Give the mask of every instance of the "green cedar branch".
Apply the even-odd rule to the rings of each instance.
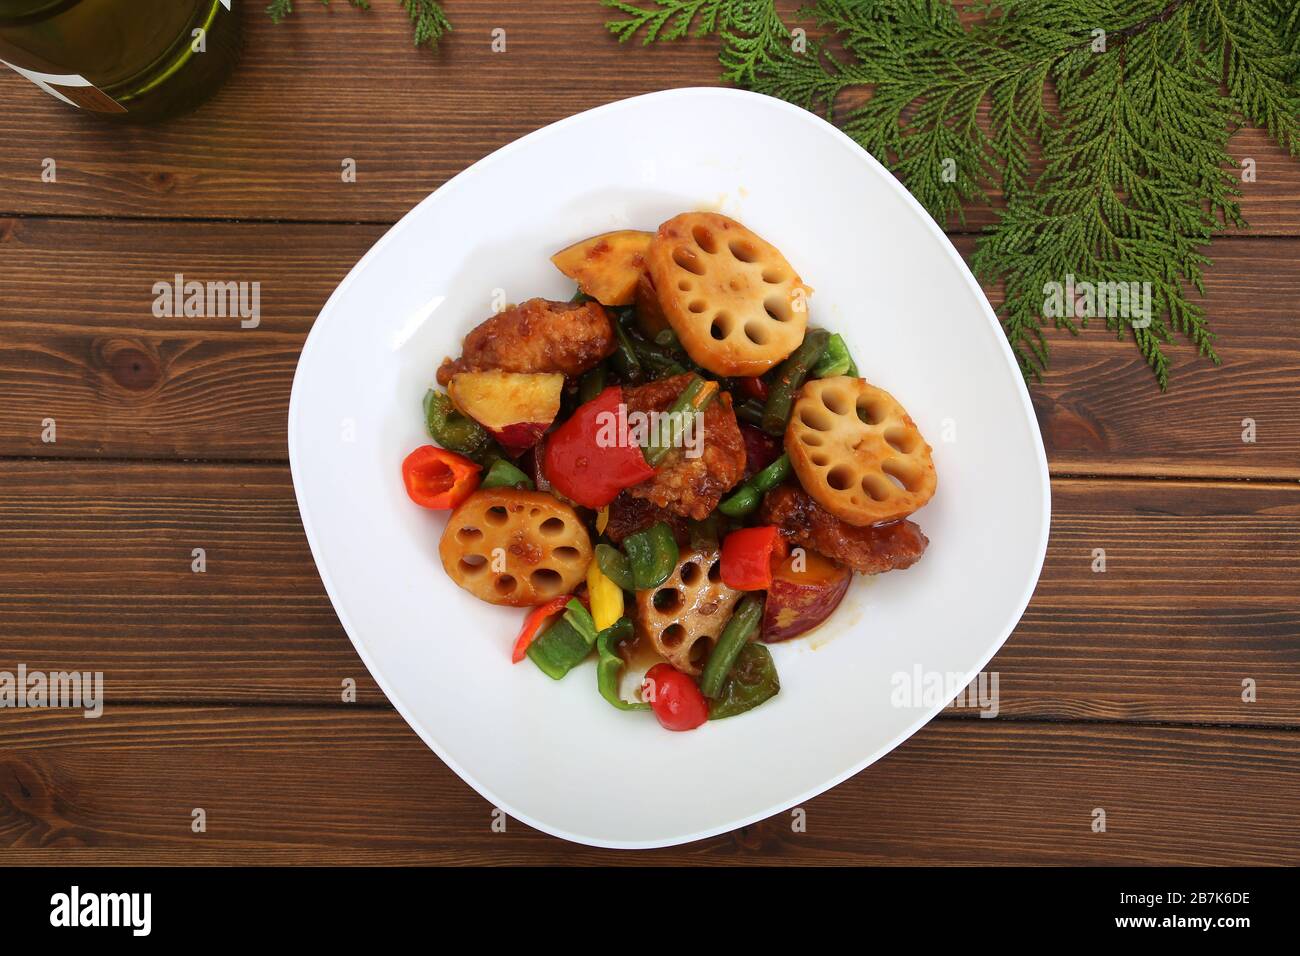
[[[440,4],[434,0],[399,0],[401,7],[407,11],[412,27],[414,46],[436,47],[438,40],[453,28]],[[279,23],[293,12],[293,0],[272,0],[266,9],[273,22]],[[366,10],[370,9],[370,0],[347,0],[352,7]],[[331,0],[320,0],[321,4],[329,7]]]
[[[982,0],[963,24],[950,0],[812,0],[797,16],[819,39],[785,23],[772,0],[601,0],[621,15],[606,25],[622,42],[639,35],[644,43],[710,34],[719,36],[724,79],[822,112],[894,171],[939,223],[963,219],[963,205],[1005,199],[1005,209],[979,239],[972,263],[982,281],[1003,286],[1001,318],[1023,373],[1039,378],[1050,358],[1044,329],[1053,326],[1077,335],[1090,319],[1049,296],[1072,279],[1076,288],[1109,290],[1111,297],[1132,287],[1143,292],[1127,309],[1103,310],[1093,320],[1134,341],[1162,389],[1168,386],[1167,346],[1178,333],[1216,364],[1213,334],[1193,293],[1203,295],[1204,250],[1219,227],[1242,227],[1237,168],[1227,154],[1227,139],[1242,122],[1262,127],[1294,156],[1300,153],[1300,6],[1292,0]]]

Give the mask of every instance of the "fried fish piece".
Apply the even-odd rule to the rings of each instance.
[[[457,372],[496,369],[508,372],[531,373],[560,373],[573,378],[590,369],[614,351],[616,343],[611,321],[603,306],[593,301],[581,303],[562,302],[533,298],[493,316],[478,325],[464,338],[461,357],[457,360],[445,359],[437,373],[437,382],[445,387]]]
[[[676,514],[703,520],[717,507],[722,495],[740,481],[745,468],[746,454],[729,393],[723,391],[704,411],[701,455],[687,458],[685,449],[675,448],[669,451],[653,478],[626,490],[626,494],[649,501],[658,507]],[[637,387],[623,390],[629,416],[635,412],[666,412],[691,379],[690,373],[662,379]]]
[[[928,545],[928,539],[916,523],[905,519],[878,525],[854,526],[831,514],[814,501],[803,489],[790,485],[782,485],[765,494],[761,509],[762,520],[778,526],[784,535],[794,543],[842,563],[861,573],[874,574],[909,567],[919,559]]]

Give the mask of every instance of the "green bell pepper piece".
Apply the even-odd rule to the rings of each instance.
[[[543,673],[555,680],[561,679],[590,653],[597,636],[594,624],[589,612],[575,597],[568,602],[565,613],[550,624],[546,630],[532,641],[525,653]]]
[[[466,456],[481,463],[494,452],[496,447],[491,435],[475,421],[457,410],[447,394],[431,388],[424,397],[424,410],[427,430],[432,438],[442,447]]]
[[[616,548],[608,544],[601,543],[596,546],[595,553],[596,559],[601,572],[623,590],[635,590],[632,574],[626,557]]]
[[[722,719],[740,714],[754,708],[777,694],[780,688],[778,677],[771,654],[767,647],[759,643],[749,642],[743,646],[717,697],[711,700],[709,706],[709,718],[713,720]]]
[[[627,711],[648,710],[650,705],[644,702],[633,702],[625,700],[619,695],[619,678],[625,663],[616,649],[618,643],[631,635],[633,631],[632,623],[625,616],[597,634],[596,647],[598,655],[597,672],[598,690],[602,697],[616,708]]]
[[[535,490],[535,485],[531,478],[516,466],[504,458],[497,458],[492,463],[480,484],[480,488],[486,489],[503,487],[522,488],[529,490]]]
[[[671,527],[665,522],[660,522],[645,530],[627,536],[623,542],[634,590],[641,591],[656,588],[669,578],[678,563],[679,551]]]
[[[718,697],[725,681],[744,647],[759,623],[763,608],[763,600],[758,594],[750,592],[742,599],[714,647],[705,666],[699,682],[700,689],[705,696],[712,699]]]

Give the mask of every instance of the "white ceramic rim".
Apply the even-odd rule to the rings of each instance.
[[[639,103],[653,99],[687,99],[703,96],[767,101],[765,105],[801,114],[804,120],[833,134],[834,140],[887,179],[941,243],[982,306],[983,314],[994,330],[1010,375],[1014,378],[1035,445],[1043,494],[1042,533],[1034,568],[1010,623],[985,657],[964,678],[960,686],[966,687],[1001,648],[1025,611],[1041,575],[1050,532],[1051,482],[1041,434],[1025,381],[1000,324],[981,287],[945,233],[909,191],[878,160],[833,125],[813,113],[782,100],[749,91],[723,87],[688,87],[640,95],[596,107],[535,130],[480,159],[425,198],[387,231],[357,263],[326,302],[305,341],[294,377],[288,413],[288,449],[295,494],[312,556],[336,615],[364,664],[388,700],[428,747],[472,789],[511,817],[549,835],[580,844],[611,849],[650,849],[694,842],[744,827],[800,804],[831,789],[894,750],[932,720],[935,714],[924,714],[884,746],[839,775],[769,809],[751,814],[732,823],[667,840],[633,841],[598,840],[550,826],[519,811],[471,778],[443,749],[435,738],[413,719],[374,666],[348,615],[335,598],[335,589],[321,553],[299,477],[296,426],[302,412],[298,384],[303,369],[334,305],[369,261],[397,239],[417,211],[445,192],[466,188],[475,177],[505,155],[543,138],[561,134],[578,120],[593,114],[636,109]]]

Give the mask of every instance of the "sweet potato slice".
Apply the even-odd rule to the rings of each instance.
[[[561,373],[520,373],[488,370],[457,373],[450,381],[448,389],[452,401],[460,411],[473,418],[490,431],[500,444],[513,455],[535,445],[557,415],[560,408],[564,377]]]
[[[852,577],[851,570],[815,552],[796,549],[773,569],[772,585],[768,590],[760,634],[764,642],[778,642],[804,634],[824,622],[841,603]]]
[[[550,259],[562,273],[575,281],[581,291],[607,306],[623,306],[632,304],[635,299],[637,284],[645,269],[645,254],[653,237],[653,233],[630,230],[622,230],[591,237],[557,252]]]

